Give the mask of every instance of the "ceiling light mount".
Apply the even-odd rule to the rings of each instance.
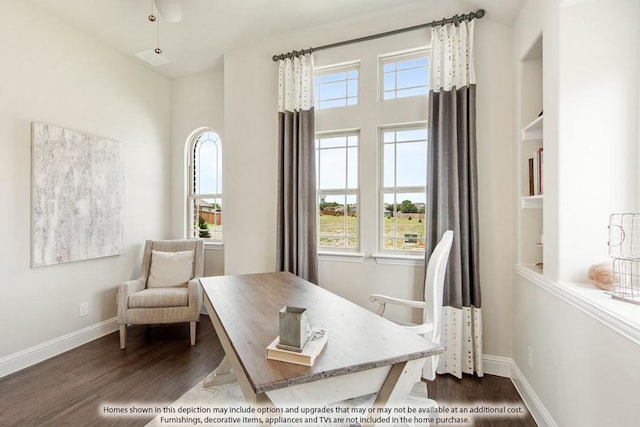
[[[140,59],[154,66],[162,65],[170,62],[166,58],[162,56],[163,51],[160,47],[160,26],[159,13],[156,9],[156,4],[155,0],[150,0],[150,13],[147,17],[148,21],[156,25],[156,48],[134,54]]]
[[[158,55],[162,55],[162,50],[160,47],[160,23],[155,14],[157,6],[155,0],[151,0],[151,12],[149,16],[148,15],[148,20],[152,23],[156,23],[156,47],[153,51]]]
[[[154,50],[155,53],[159,55],[163,52],[162,51],[160,48],[160,28],[159,21],[157,21],[156,25],[157,29],[156,36],[157,34],[156,43],[156,47]]]

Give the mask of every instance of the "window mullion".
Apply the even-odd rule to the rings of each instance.
[[[397,251],[398,237],[397,233],[398,223],[398,207],[397,192],[394,192],[394,209],[393,232],[393,249]],[[397,147],[397,132],[394,132],[394,140],[393,144],[394,150],[394,188],[397,187],[398,162]],[[397,84],[396,86],[396,92],[397,90]]]

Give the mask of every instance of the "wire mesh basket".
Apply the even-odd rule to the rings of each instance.
[[[618,213],[610,215],[609,228],[609,254],[613,259],[613,282],[611,292],[613,298],[637,304],[640,304],[640,213]]]
[[[611,295],[615,299],[631,302],[636,304],[640,304],[640,262],[635,260],[619,259],[614,259],[612,272],[613,278],[613,283],[611,291]]]
[[[615,259],[636,259],[640,260],[640,213],[617,213],[610,216],[609,225],[609,255]]]

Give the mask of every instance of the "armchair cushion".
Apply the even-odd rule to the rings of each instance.
[[[155,288],[147,289],[131,294],[128,300],[128,308],[148,308],[171,307],[184,307],[188,306],[188,288],[184,287],[167,287],[163,288]]]
[[[186,286],[187,282],[193,278],[193,272],[194,252],[193,250],[173,252],[167,252],[152,250],[150,271],[147,286],[149,288],[161,288],[181,286]]]

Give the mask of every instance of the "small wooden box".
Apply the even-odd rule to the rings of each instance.
[[[308,322],[306,309],[297,307],[285,306],[279,311],[279,341],[276,347],[283,349],[295,351],[302,351],[307,341],[307,330]]]

